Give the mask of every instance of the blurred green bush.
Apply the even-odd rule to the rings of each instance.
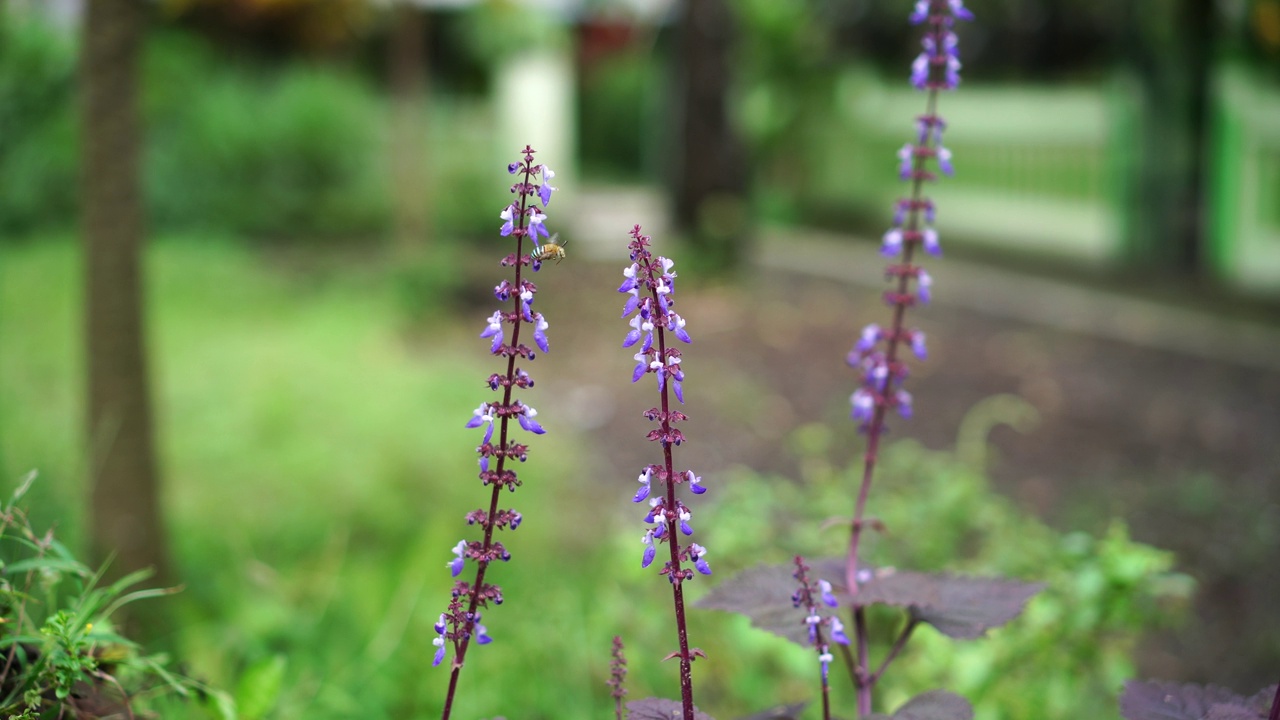
[[[78,154],[72,104],[75,93],[75,55],[70,41],[59,33],[39,23],[19,20],[0,11],[0,238],[48,224],[65,224],[75,213]]]
[[[286,239],[310,242],[380,239],[389,233],[392,216],[389,159],[390,100],[367,78],[346,65],[235,57],[192,34],[160,26],[150,32],[143,71],[146,198],[152,228],[162,232],[214,232],[270,241]],[[0,14],[0,235],[0,240],[70,227],[77,215],[78,122],[76,102],[76,46],[69,37],[30,18]],[[421,201],[433,210],[430,231],[443,236],[491,232],[497,214],[490,199],[501,165],[475,161],[491,156],[491,115],[485,102],[434,95],[423,117],[428,182]]]
[[[338,68],[290,63],[272,68],[221,61],[209,46],[192,37],[175,33],[159,33],[150,44],[145,74],[148,127],[147,188],[152,220],[161,229],[221,230],[261,237],[324,238],[366,236],[383,232],[389,223],[383,102],[361,78]]]

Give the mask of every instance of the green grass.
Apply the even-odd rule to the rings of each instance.
[[[199,239],[155,244],[147,258],[149,323],[167,522],[186,590],[175,602],[179,619],[170,642],[191,673],[233,690],[245,670],[285,657],[285,680],[275,718],[400,718],[438,713],[448,674],[430,667],[432,624],[448,600],[450,547],[467,531],[461,515],[483,501],[472,454],[479,435],[462,427],[470,412],[489,393],[475,364],[487,358],[473,328],[441,324],[413,333],[403,325],[388,273],[374,262],[338,273],[275,266],[233,244]],[[538,440],[522,475],[527,487],[514,501],[529,519],[508,543],[516,559],[496,572],[509,601],[485,616],[496,643],[471,654],[459,716],[585,717],[603,714],[609,637],[662,622],[627,620],[635,603],[621,585],[637,574],[603,575],[620,548],[601,527],[609,514],[587,509],[594,493],[576,488],[586,469],[548,417],[553,432]],[[43,472],[33,509],[74,545],[83,542],[83,460],[77,444],[80,426],[79,257],[71,241],[50,240],[0,248],[0,475],[13,481],[32,466]],[[554,669],[553,679],[534,684],[529,662]]]

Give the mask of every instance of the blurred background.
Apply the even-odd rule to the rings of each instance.
[[[516,505],[527,517],[499,579],[510,602],[484,616],[495,643],[469,655],[459,710],[467,717],[582,718],[606,715],[609,638],[628,640],[636,697],[676,693],[665,582],[639,570],[641,519],[628,502],[637,470],[652,460],[640,411],[652,405],[652,388],[633,386],[614,294],[631,226],[640,222],[681,271],[680,305],[695,340],[686,357],[690,441],[680,452],[711,486],[696,524],[719,578],[760,561],[836,553],[844,540],[823,519],[850,512],[862,442],[846,413],[855,378],[842,359],[864,324],[887,321],[878,244],[899,193],[895,159],[925,101],[906,81],[918,44],[907,1],[852,0],[0,0],[0,479],[12,484],[37,467],[32,513],[96,562],[115,553],[112,573],[149,565],[184,592],[145,609],[139,630],[183,671],[233,692],[244,718],[431,717],[441,707],[447,672],[430,669],[432,624],[447,602],[449,551],[484,492],[474,478],[470,410],[488,398],[484,326],[507,247],[496,236],[511,180],[504,170],[527,142],[556,173],[549,225],[568,244],[568,258],[537,275],[553,351],[535,363],[529,399],[551,433],[535,440]],[[1252,695],[1280,668],[1280,568],[1280,0],[969,0],[978,20],[960,28],[965,83],[940,101],[958,173],[932,189],[946,257],[930,264],[936,301],[912,316],[930,336],[930,360],[915,369],[916,419],[896,422],[871,507],[890,530],[871,550],[876,562],[1015,575],[1050,583],[1021,620],[980,643],[957,644],[926,633],[885,687],[886,706],[938,685],[969,695],[984,717],[1118,717],[1114,697],[1127,676],[1215,683]],[[695,612],[693,634],[712,660],[699,664],[700,707],[724,718],[812,695],[812,656],[717,613]],[[163,717],[206,717],[211,711],[191,702],[164,707]]]

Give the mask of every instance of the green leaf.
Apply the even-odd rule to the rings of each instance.
[[[29,571],[41,571],[48,570],[71,573],[86,578],[92,574],[85,565],[76,561],[69,559],[46,557],[38,557],[17,561],[4,568],[4,575],[14,575]]]
[[[277,704],[281,691],[287,663],[284,655],[275,655],[260,660],[249,666],[241,677],[236,692],[235,701],[243,720],[259,720],[267,715]]]

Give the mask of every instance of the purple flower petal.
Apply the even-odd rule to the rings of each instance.
[[[882,238],[882,242],[881,255],[888,257],[894,257],[901,253],[903,242],[903,231],[899,228],[895,227],[886,232]]]
[[[843,625],[837,617],[832,616],[831,633],[831,638],[833,641],[846,646],[852,643],[846,634]]]
[[[487,629],[477,621],[474,626],[476,639],[478,644],[483,645],[491,643],[492,639],[487,633]]]
[[[822,601],[830,607],[834,608],[838,606],[838,602],[832,591],[832,587],[830,583],[824,580],[820,580],[818,581],[821,592]]]
[[[906,390],[898,390],[895,395],[895,404],[900,415],[905,419],[911,418],[912,414],[912,397]]]
[[[914,147],[910,144],[905,144],[897,153],[899,160],[899,168],[898,172],[900,179],[904,181],[910,178],[913,171],[914,159]]]
[[[500,233],[503,237],[511,235],[514,229],[514,206],[508,205],[500,214],[500,219],[505,220],[501,228]]]
[[[681,382],[677,379],[673,377],[671,384],[675,395],[678,401],[683,404],[684,403]]]
[[[949,176],[954,176],[954,167],[951,161],[951,151],[944,147],[938,147],[937,156],[940,170],[945,174]]]
[[[527,413],[532,409],[526,408],[526,412],[518,415],[518,422],[523,429],[534,434],[543,434],[547,431]]]
[[[625,317],[635,311],[636,308],[639,302],[638,294],[632,293],[624,305],[624,310],[621,317]]]
[[[651,565],[656,555],[656,549],[652,544],[648,544],[645,550],[642,559],[642,568],[646,568]]]
[[[930,0],[917,0],[912,13],[909,17],[910,23],[914,25],[923,22],[928,18],[930,7]]]
[[[942,252],[939,242],[939,237],[937,232],[933,227],[928,227],[923,230],[923,246],[926,252],[935,256],[940,256]]]
[[[911,332],[910,339],[912,350],[919,360],[927,360],[927,350],[925,333],[921,331],[916,330]]]
[[[974,15],[969,9],[964,6],[963,0],[949,0],[950,7],[953,15],[956,19],[970,21],[974,20]]]

